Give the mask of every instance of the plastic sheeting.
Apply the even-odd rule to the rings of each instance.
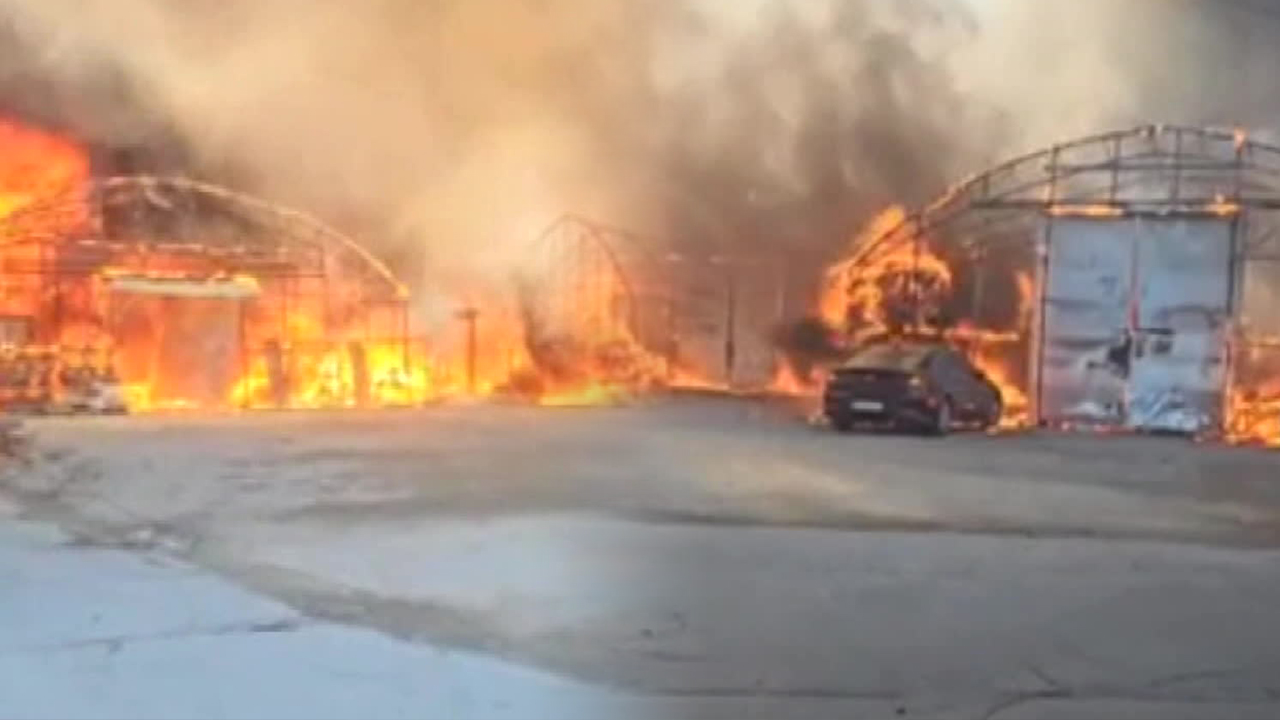
[[[1051,237],[1045,295],[1042,416],[1051,421],[1088,422],[1147,430],[1195,432],[1219,423],[1225,375],[1225,335],[1231,285],[1231,227],[1228,221],[1209,219],[1133,219],[1055,219]]]

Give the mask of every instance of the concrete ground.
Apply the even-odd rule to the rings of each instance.
[[[1280,628],[1273,618],[1279,604],[1280,454],[1198,445],[1175,439],[1034,434],[930,439],[886,435],[842,436],[811,427],[780,408],[740,401],[687,401],[592,409],[453,406],[385,413],[266,413],[241,416],[47,419],[29,424],[37,442],[30,466],[9,468],[4,483],[25,517],[59,525],[82,545],[161,555],[201,567],[311,619],[367,628],[409,643],[468,649],[551,672],[638,700],[641,717],[849,716],[968,717],[1272,717],[1280,714]]]
[[[628,708],[609,692],[546,673],[474,654],[397,641],[374,631],[316,620],[282,604],[240,589],[223,579],[155,552],[125,552],[88,546],[46,525],[0,518],[0,619],[0,716],[8,718],[397,718],[552,719],[615,716]]]

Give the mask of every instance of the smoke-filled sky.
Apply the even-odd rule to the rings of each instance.
[[[1235,123],[1271,128],[1280,116],[1272,69],[1280,65],[1280,3],[1256,0],[376,0],[0,0],[0,111],[70,131],[98,149],[105,165],[181,170],[301,206],[364,238],[420,286],[451,285],[476,272],[501,272],[514,251],[557,215],[568,210],[694,245],[818,259],[833,254],[871,212],[889,202],[921,203],[956,177],[1020,150],[1095,130],[1145,121]]]

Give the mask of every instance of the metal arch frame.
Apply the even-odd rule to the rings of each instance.
[[[238,191],[189,178],[142,175],[123,175],[94,179],[83,185],[66,189],[57,194],[20,208],[0,221],[0,244],[55,242],[63,238],[43,237],[21,232],[21,224],[29,217],[60,213],[72,216],[73,210],[88,206],[88,217],[79,218],[89,224],[89,231],[102,236],[103,206],[114,201],[109,195],[119,192],[135,192],[153,205],[164,207],[171,198],[165,196],[177,194],[188,200],[198,197],[215,199],[253,222],[285,231],[271,236],[276,244],[270,245],[261,238],[254,238],[264,250],[292,246],[321,252],[322,272],[327,271],[330,263],[349,255],[364,277],[371,279],[389,299],[405,300],[408,290],[392,273],[389,268],[355,240],[308,213],[274,204]]]
[[[350,312],[343,315],[347,337],[363,337],[364,341],[397,342],[401,346],[403,367],[410,368],[408,292],[385,265],[355,240],[308,213],[274,204],[238,191],[189,178],[146,175],[123,175],[94,178],[46,195],[0,219],[0,253],[7,248],[33,247],[32,267],[19,270],[16,274],[38,276],[53,286],[54,310],[44,334],[56,340],[62,328],[62,295],[64,283],[93,275],[104,265],[95,260],[63,266],[52,264],[61,247],[104,247],[110,250],[101,263],[137,254],[140,272],[148,272],[147,253],[184,255],[209,261],[215,273],[242,274],[277,284],[270,304],[279,319],[279,339],[291,343],[290,318],[302,304],[317,308],[326,333],[332,330],[331,278],[346,278],[351,281]],[[112,237],[107,221],[114,207],[156,209],[176,220],[176,237],[149,230],[127,238]],[[246,372],[251,341],[245,326],[246,301],[239,301],[238,337],[241,372]],[[224,232],[214,232],[207,242],[199,237],[200,220],[230,221]]]
[[[828,283],[846,285],[864,264],[909,245],[915,258],[925,246],[940,247],[936,235],[965,231],[965,219],[979,219],[978,237],[949,244],[951,248],[977,254],[1004,223],[1037,221],[1043,217],[1076,216],[1111,218],[1144,216],[1163,217],[1221,217],[1237,219],[1243,210],[1280,211],[1280,146],[1252,139],[1244,130],[1167,125],[1147,125],[1087,136],[1018,156],[960,180],[923,208],[904,216],[900,222],[863,242],[829,271]],[[1250,249],[1233,235],[1233,265],[1248,259],[1267,259],[1250,255]],[[1023,246],[1043,246],[1048,239],[1047,232],[1033,239],[1028,232],[1020,239]],[[1152,178],[1168,185],[1159,195],[1150,192]],[[918,315],[919,290],[913,286],[912,301]]]
[[[971,210],[1037,210],[1054,215],[1093,215],[1103,217],[1146,215],[1166,216],[1235,214],[1243,207],[1280,210],[1280,147],[1253,139],[1244,130],[1168,125],[1144,125],[1128,129],[1092,135],[1020,155],[960,180],[927,206],[904,217],[900,223],[868,241],[845,261],[850,268],[895,242],[917,242]],[[1138,173],[1164,173],[1172,183],[1168,194],[1158,198],[1133,191],[1141,179]],[[1210,194],[1184,195],[1185,187],[1211,173],[1230,180],[1230,185]],[[1073,195],[1063,190],[1072,182],[1083,179],[1103,179],[1099,192]],[[1102,159],[1090,161],[1090,151],[1100,151]]]
[[[616,240],[623,240],[625,247],[641,252],[644,245],[634,233],[595,221],[573,213],[565,213],[556,218],[541,231],[527,247],[525,258],[535,258],[539,253],[550,251],[558,240],[569,237],[586,247],[592,248],[600,254],[609,270],[617,277],[625,296],[627,308],[623,321],[629,333],[636,338],[639,329],[638,300],[632,281],[615,246]]]

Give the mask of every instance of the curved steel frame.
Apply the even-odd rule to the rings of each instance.
[[[310,215],[226,188],[186,178],[137,175],[100,178],[29,205],[0,220],[0,244],[89,242],[124,247],[141,245],[154,250],[206,254],[229,267],[244,266],[250,273],[272,275],[267,266],[296,274],[321,276],[334,268],[364,282],[364,286],[377,301],[404,300],[408,292],[385,265],[353,239]],[[149,237],[112,238],[105,218],[124,206],[172,214],[180,227],[199,237],[199,241]],[[222,226],[223,234],[212,233],[194,217],[199,212],[209,213],[215,204],[225,219],[234,220],[243,232],[231,232],[231,225]],[[50,227],[57,228],[57,235],[49,234]]]
[[[1163,217],[1190,216],[1235,216],[1245,207],[1280,211],[1280,147],[1252,139],[1245,131],[1165,125],[1146,125],[1124,130],[1093,135],[1025,154],[968,177],[946,190],[939,198],[880,235],[871,238],[846,261],[851,269],[898,243],[927,242],[930,235],[944,230],[974,211],[1032,211],[1053,216],[1128,217],[1146,215]]]
[[[66,319],[63,298],[86,280],[114,268],[129,274],[166,276],[175,266],[195,268],[193,279],[244,276],[269,284],[269,291],[254,303],[263,319],[252,334],[246,324],[246,302],[239,302],[239,339],[242,373],[248,368],[248,354],[277,341],[291,347],[295,341],[314,344],[313,338],[296,333],[291,320],[310,307],[320,320],[321,343],[339,337],[400,344],[404,368],[410,366],[408,292],[387,267],[355,240],[308,214],[222,187],[186,178],[139,175],[98,178],[47,196],[0,219],[0,255],[5,256],[3,272],[27,292],[48,286],[52,299],[44,319],[30,323],[29,334],[40,343],[59,343]],[[109,323],[110,305],[95,309],[91,324],[103,330]]]
[[[551,315],[561,321],[583,317],[605,317],[635,338],[638,328],[638,308],[634,287],[621,259],[617,245],[633,246],[635,235],[570,213],[556,219],[543,230],[529,246],[525,268],[546,283],[544,300]],[[581,306],[585,294],[587,302],[598,303],[601,299],[599,291],[607,280],[605,275],[611,275],[622,292],[624,305],[621,309]],[[565,292],[571,285],[585,289],[585,293]],[[543,261],[546,267],[534,268],[532,264]]]

